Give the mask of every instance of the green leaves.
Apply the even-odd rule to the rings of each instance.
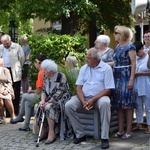
[[[68,54],[75,56],[78,60],[80,62],[84,62],[85,58],[85,53],[87,41],[86,37],[77,34],[74,36],[64,35],[48,34],[50,35],[38,34],[33,34],[28,36],[29,45],[31,50],[31,54],[30,61],[33,62],[34,62],[37,55],[41,53],[45,54],[48,58],[53,60],[58,64],[64,65],[65,58],[69,55]],[[34,65],[34,63],[30,69],[30,78],[33,84],[32,86],[34,86],[36,79],[37,74],[35,73],[36,71]]]
[[[17,27],[18,26],[22,26],[24,21],[25,22],[32,18],[32,19],[36,18],[43,19],[46,21],[62,21],[62,18],[67,17],[65,18],[70,18],[70,26],[72,25],[75,30],[70,30],[72,31],[79,32],[84,34],[88,33],[89,22],[94,21],[93,18],[96,18],[96,23],[98,31],[96,32],[104,31],[102,30],[110,29],[112,32],[115,26],[119,24],[121,25],[125,25],[130,26],[133,18],[132,19],[131,12],[131,5],[130,7],[131,0],[76,0],[42,0],[27,0],[29,1],[21,0],[0,0],[1,7],[0,12],[1,15],[0,20],[1,25],[4,30],[8,29],[9,24],[9,20],[11,17],[15,18]]]

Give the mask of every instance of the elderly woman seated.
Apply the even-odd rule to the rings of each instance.
[[[60,137],[62,140],[65,139],[69,139],[73,138],[72,129],[71,125],[67,117],[64,112],[64,106],[66,102],[70,99],[69,89],[67,81],[65,75],[57,70],[57,65],[53,60],[47,59],[42,62],[41,66],[44,70],[44,85],[41,97],[41,101],[39,104],[39,108],[41,111],[42,109],[45,114],[48,126],[48,136],[47,134],[45,126],[42,128],[42,132],[40,137],[40,141],[46,138],[45,144],[49,144],[54,142],[56,138],[56,134],[54,130],[57,124],[60,128]]]
[[[9,70],[5,67],[3,67],[3,60],[4,59],[0,58],[0,117],[1,121],[0,119],[1,122],[0,123],[6,123],[4,112],[5,110],[5,106],[10,114],[11,118],[14,118],[15,116],[14,109],[13,105],[12,100],[14,97],[14,92],[13,90],[11,76]]]
[[[69,70],[68,71],[72,76],[76,76],[77,79],[77,77],[79,72],[77,68],[77,60],[75,56],[67,56],[65,63],[65,68],[66,66]]]

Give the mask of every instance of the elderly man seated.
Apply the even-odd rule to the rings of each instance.
[[[98,109],[100,113],[101,127],[101,134],[102,144],[100,148],[105,149],[109,148],[109,141],[108,143],[109,135],[109,130],[111,113],[110,106],[110,100],[109,96],[111,92],[111,89],[115,88],[114,87],[114,81],[113,77],[112,68],[107,64],[100,60],[99,52],[96,48],[92,48],[88,50],[87,55],[87,64],[82,67],[81,67],[78,78],[76,82],[77,88],[76,86],[77,94],[77,95],[72,97],[66,104],[65,107],[66,112],[70,120],[74,130],[76,137],[74,140],[74,144],[77,144],[81,142],[86,140],[86,138],[83,126],[80,122],[77,110],[81,110],[84,109],[88,111],[92,109]]]

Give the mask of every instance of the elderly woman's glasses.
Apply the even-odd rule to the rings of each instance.
[[[96,40],[94,43],[95,44],[100,43],[100,42]]]

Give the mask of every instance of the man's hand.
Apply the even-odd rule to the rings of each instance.
[[[33,90],[28,90],[27,92],[28,94],[33,93],[34,93]]]
[[[94,102],[93,99],[89,99],[87,102],[86,100],[83,106],[84,109],[87,110],[91,110],[93,107]]]

